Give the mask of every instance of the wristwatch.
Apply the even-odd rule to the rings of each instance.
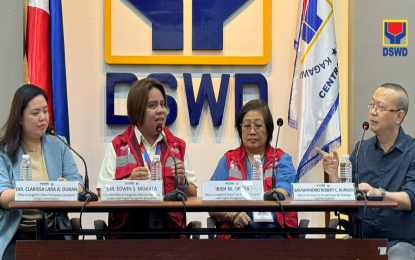
[[[385,188],[384,190],[382,187],[377,188],[381,191],[383,199],[385,198],[386,194]]]
[[[186,174],[185,176],[185,185],[181,186],[182,185],[178,185],[178,188],[184,190],[182,189],[186,189],[188,186],[188,180]]]

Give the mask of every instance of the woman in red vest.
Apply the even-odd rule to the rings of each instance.
[[[97,187],[99,193],[103,180],[150,180],[149,170],[153,156],[158,154],[162,163],[162,176],[164,187],[164,194],[174,190],[174,172],[176,166],[178,177],[178,188],[190,196],[197,196],[196,176],[186,152],[186,145],[184,141],[174,136],[165,126],[167,114],[167,101],[164,89],[160,82],[155,79],[145,78],[134,83],[129,92],[127,100],[127,110],[131,126],[126,129],[124,133],[118,136],[108,145],[99,176]],[[181,227],[183,213],[148,213],[112,212],[109,217],[109,225],[110,229],[127,230],[138,230],[144,228],[159,228],[164,227],[177,228]],[[129,236],[112,236],[109,238],[148,238],[148,236],[127,235]],[[163,138],[165,137],[176,160],[175,166]],[[159,134],[156,129],[156,125],[161,125],[164,130]]]
[[[220,160],[216,169],[210,181],[221,180],[251,180],[251,166],[254,161],[254,155],[260,155],[263,166],[263,179],[264,191],[269,191],[272,187],[272,162],[274,153],[274,149],[270,144],[272,137],[274,126],[272,115],[266,103],[260,100],[252,100],[244,105],[238,115],[236,125],[240,140],[242,145],[236,149],[228,151]],[[210,212],[209,215],[217,220],[222,227],[248,228],[252,227],[257,228],[268,228],[283,227],[284,223],[282,214],[278,212],[268,212],[260,214],[268,216],[269,222],[255,222],[254,216],[258,213],[248,212]],[[291,183],[295,182],[297,178],[296,170],[294,169],[291,156],[285,153],[281,149],[277,149],[276,153],[275,164],[277,174],[276,189],[286,196],[290,196],[291,192]],[[289,227],[298,227],[298,217],[296,212],[285,212],[286,224]],[[232,238],[247,238],[254,237],[285,238],[285,235],[276,234],[271,236],[264,235],[244,236],[232,236]],[[218,238],[230,238],[230,235],[219,235]]]

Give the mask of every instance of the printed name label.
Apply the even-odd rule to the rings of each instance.
[[[117,181],[103,181],[101,189],[101,200],[111,201],[118,200],[146,200],[161,201],[163,198],[163,181],[133,181],[119,180]]]
[[[263,200],[263,181],[206,181],[202,183],[202,200]]]
[[[292,183],[292,199],[295,200],[355,200],[355,192],[354,183]]]
[[[15,201],[78,201],[78,182],[72,181],[16,181],[15,194]]]

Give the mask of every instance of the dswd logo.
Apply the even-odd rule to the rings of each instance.
[[[189,64],[212,65],[264,65],[269,62],[271,50],[271,0],[105,0],[105,61],[110,64]]]
[[[383,56],[407,56],[408,52],[407,48],[402,46],[408,46],[408,20],[383,20],[383,46],[390,46],[392,47],[386,48],[388,47],[383,47]]]

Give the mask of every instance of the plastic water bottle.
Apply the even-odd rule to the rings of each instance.
[[[154,155],[151,164],[150,174],[151,176],[151,180],[162,180],[162,167],[159,155]]]
[[[31,181],[32,179],[32,164],[31,166],[29,155],[25,154],[23,155],[22,156],[23,160],[20,165],[20,181]]]
[[[261,181],[264,179],[262,178],[263,172],[263,167],[262,162],[260,158],[260,155],[254,155],[254,161],[252,165],[252,173],[251,180],[254,181]]]
[[[343,158],[340,164],[340,183],[351,183],[352,181],[352,165],[349,159],[349,155],[346,154],[342,156]]]

